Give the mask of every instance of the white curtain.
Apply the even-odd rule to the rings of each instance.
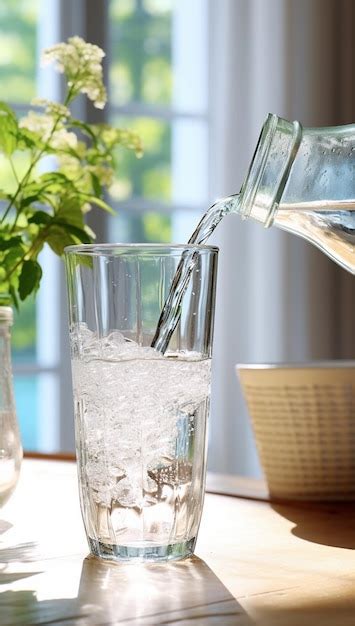
[[[220,257],[215,338],[215,350],[209,466],[214,471],[256,475],[260,471],[246,409],[235,374],[234,364],[244,362],[305,361],[311,359],[355,356],[354,323],[355,281],[312,246],[295,237],[272,228],[267,230],[257,224],[242,222],[237,216],[229,216],[217,230],[215,241],[220,247]],[[288,119],[298,119],[305,126],[335,125],[354,121],[353,75],[354,48],[352,38],[355,2],[348,0],[209,0],[211,53],[210,90],[211,132],[211,199],[238,192],[245,175],[263,122],[269,111]]]

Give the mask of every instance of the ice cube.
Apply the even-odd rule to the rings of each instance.
[[[117,501],[121,506],[125,507],[132,508],[136,506],[140,506],[142,498],[142,492],[138,485],[134,483],[127,478],[123,478],[125,479],[120,480],[112,491],[112,495],[113,499]]]
[[[127,338],[117,330],[112,330],[107,337],[100,339],[85,326],[80,325],[76,330],[82,340],[86,352],[74,353],[73,366],[74,390],[76,401],[76,411],[82,445],[86,448],[87,467],[86,475],[90,488],[95,490],[95,500],[109,507],[111,500],[117,501],[122,507],[143,507],[143,492],[153,498],[158,488],[188,480],[192,469],[187,465],[181,464],[185,456],[184,441],[179,447],[181,459],[176,467],[177,445],[182,422],[195,413],[199,405],[204,402],[209,392],[210,360],[199,360],[196,355],[187,354],[182,358],[162,355],[150,347],[142,347]]]
[[[126,340],[123,334],[117,330],[115,330],[108,334],[105,340],[105,344],[120,347],[124,344],[125,344]]]

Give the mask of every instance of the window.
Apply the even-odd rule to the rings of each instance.
[[[144,143],[145,153],[142,161],[123,151],[119,156],[118,178],[110,191],[110,201],[117,210],[115,218],[94,211],[90,219],[100,239],[125,242],[186,241],[207,204],[208,158],[207,69],[207,21],[205,1],[173,0],[111,0],[99,3],[88,0],[72,4],[64,0],[20,0],[15,3],[10,0],[0,0],[0,43],[2,51],[0,62],[0,78],[6,98],[21,114],[35,95],[57,99],[61,85],[52,69],[41,70],[38,62],[39,52],[46,46],[76,34],[100,45],[107,53],[107,68],[109,104],[103,113],[111,123],[136,129]],[[61,262],[47,249],[43,254],[44,277],[36,301],[30,300],[23,305],[13,327],[13,358],[16,400],[24,448],[28,450],[52,451],[73,449],[73,425],[64,277]],[[2,167],[0,171],[0,185],[13,175]],[[101,113],[87,108],[88,118]],[[17,160],[16,167],[20,171],[25,165]]]
[[[117,241],[186,241],[196,222],[196,217],[207,204],[207,170],[208,162],[207,131],[207,32],[206,3],[202,0],[194,1],[193,6],[185,0],[176,3],[171,0],[111,0],[109,7],[109,66],[110,122],[133,128],[142,136],[145,152],[142,161],[137,161],[133,155],[123,155],[119,165],[119,182],[112,188],[112,195],[118,210],[118,216],[112,219],[110,238]]]

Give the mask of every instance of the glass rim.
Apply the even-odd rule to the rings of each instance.
[[[108,254],[112,251],[119,250],[130,252],[141,250],[146,251],[157,252],[165,250],[171,252],[181,253],[181,251],[186,250],[215,253],[219,252],[219,248],[215,246],[200,244],[181,244],[159,243],[103,243],[101,244],[85,244],[71,245],[64,248],[65,254],[78,254],[91,256],[104,254]]]

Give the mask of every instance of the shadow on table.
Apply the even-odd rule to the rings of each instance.
[[[47,623],[67,623],[90,624],[148,625],[192,623],[196,625],[206,626],[218,623],[224,626],[251,626],[252,621],[238,603],[212,571],[203,561],[196,557],[182,561],[156,564],[108,563],[89,556],[83,561],[77,598],[56,598],[39,601],[34,591],[7,591],[0,596],[0,607],[1,621],[9,626],[22,623],[33,625]],[[65,576],[70,576],[70,568],[62,571]],[[60,595],[60,587],[51,591]]]
[[[354,503],[345,504],[343,503],[318,503],[314,502],[294,503],[277,503],[273,502],[270,506],[279,514],[290,521],[294,522],[295,526],[291,531],[293,535],[308,541],[329,546],[351,549],[355,549],[355,507]]]
[[[30,577],[41,572],[8,572],[7,570],[10,563],[27,563],[37,560],[37,544],[33,542],[21,543],[14,546],[3,547],[3,546],[0,540],[0,591],[2,585],[6,585],[21,579]],[[0,536],[12,528],[12,524],[4,520],[0,519]]]

